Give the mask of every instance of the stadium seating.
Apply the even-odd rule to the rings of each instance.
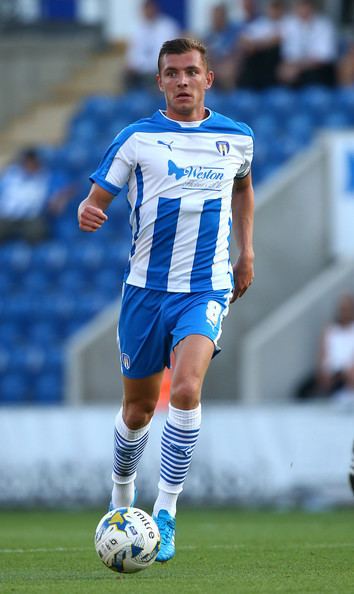
[[[5,243],[0,251],[0,308],[2,323],[0,327],[0,404],[52,404],[63,400],[63,357],[66,340],[119,294],[124,267],[130,247],[130,232],[125,188],[113,202],[108,213],[109,219],[100,232],[93,235],[85,235],[78,230],[76,211],[79,201],[85,196],[89,187],[88,176],[96,167],[109,143],[123,127],[163,106],[161,95],[138,92],[116,97],[95,96],[87,98],[79,107],[68,127],[65,140],[60,147],[42,146],[42,154],[49,166],[65,170],[77,184],[77,195],[61,217],[52,221],[52,238],[39,245],[31,246],[20,240]],[[354,125],[354,88],[331,90],[316,87],[298,91],[276,88],[257,93],[245,90],[222,93],[210,92],[208,102],[210,107],[237,120],[246,121],[254,130],[256,138],[253,175],[256,185],[272,174],[292,156],[309,145],[316,132],[323,127],[340,128]]]

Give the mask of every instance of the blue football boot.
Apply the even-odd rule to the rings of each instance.
[[[175,518],[170,515],[165,509],[161,509],[156,517],[154,514],[153,518],[157,525],[158,526],[161,538],[161,542],[160,549],[156,558],[156,562],[165,562],[169,560],[174,557],[175,553],[175,528],[176,522]]]
[[[135,487],[134,491],[134,495],[131,505],[130,503],[130,507],[134,507],[137,499],[138,492],[136,487]],[[111,500],[109,504],[108,511],[109,512],[116,508],[114,508],[112,500]]]

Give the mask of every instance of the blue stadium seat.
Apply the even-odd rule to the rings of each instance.
[[[61,325],[62,335],[64,339],[70,338],[73,334],[80,330],[83,326],[88,320],[84,319],[79,319],[73,316],[73,317],[66,322],[66,323]]]
[[[297,108],[297,93],[289,89],[281,87],[276,87],[265,90],[262,94],[261,99],[262,110],[266,113],[270,114],[274,117],[284,122],[284,119],[296,112]]]
[[[35,268],[22,276],[22,290],[29,291],[35,293],[39,293],[47,290],[50,288],[51,278],[46,269],[39,268]]]
[[[108,254],[106,252],[105,266],[112,271],[113,274],[120,274],[125,268],[127,264],[130,249],[130,245],[126,242],[122,241],[112,240],[111,245],[111,249]]]
[[[13,276],[10,269],[8,268],[4,268],[0,273],[0,295],[3,295],[12,290],[15,288],[15,284]]]
[[[0,403],[4,405],[5,404],[22,404],[28,402],[30,394],[29,384],[25,376],[18,373],[8,373],[0,377]]]
[[[0,340],[0,378],[3,377],[6,372],[10,370],[11,349],[9,349],[7,344],[6,346],[2,340]]]
[[[52,145],[40,145],[38,148],[41,158],[44,162],[49,168],[58,168],[58,155],[60,152],[60,148],[56,146]]]
[[[329,113],[325,115],[323,122],[323,126],[326,128],[335,129],[341,129],[351,127],[354,123],[354,117],[352,117],[350,113],[344,110],[343,111],[337,110],[333,110],[335,111]]]
[[[61,335],[55,320],[50,321],[39,321],[36,323],[29,326],[27,333],[27,339],[31,345],[40,347],[46,349],[50,347],[54,347],[59,348]]]
[[[67,143],[62,148],[62,157],[65,163],[65,167],[74,175],[76,175],[84,169],[92,171],[96,167],[97,163],[96,155],[94,150],[94,146],[92,143],[88,144],[80,141],[81,140],[75,140]]]
[[[61,373],[63,366],[63,359],[64,355],[63,350],[58,344],[54,345],[51,345],[51,347],[46,349],[45,355],[44,370],[46,372]]]
[[[90,282],[93,280],[88,278],[81,266],[73,268],[69,267],[69,268],[61,273],[57,280],[57,284],[58,288],[61,292],[70,294],[71,293],[74,295],[85,290]]]
[[[120,117],[112,119],[109,123],[107,130],[107,143],[106,148],[108,148],[109,143],[112,142],[115,137],[126,127],[132,122],[123,114]]]
[[[96,120],[86,117],[82,117],[72,121],[67,134],[67,142],[72,143],[93,143],[97,141],[97,138],[101,133],[102,128],[100,128]]]
[[[282,161],[284,162],[294,156],[303,148],[307,146],[307,142],[300,135],[291,137],[292,136],[285,135],[279,147],[280,152],[281,150]],[[269,164],[269,167],[272,167],[272,164]]]
[[[213,88],[208,91],[207,100],[207,106],[211,109],[215,111],[220,112],[222,107],[223,101],[223,96],[224,94]]]
[[[244,90],[238,90],[223,94],[223,100],[220,101],[220,111],[224,114],[238,121],[243,121],[252,126],[254,118],[259,115],[261,106],[260,94],[252,91]]]
[[[141,90],[136,91],[131,91],[116,99],[116,109],[115,114],[117,118],[124,116],[130,124],[140,118],[148,117],[158,109],[164,107],[164,102],[161,94],[157,92],[152,92]]]
[[[284,140],[293,143],[294,147],[297,146],[300,148],[305,144],[310,142],[313,137],[316,125],[313,116],[309,113],[297,113],[287,119],[284,123]]]
[[[55,292],[57,293],[47,295],[42,301],[40,309],[40,320],[48,322],[56,322],[60,328],[61,324],[65,323],[72,318],[75,312],[75,299],[70,292],[64,294]]]
[[[84,323],[89,321],[97,314],[101,313],[108,303],[109,301],[101,292],[96,290],[94,291],[86,292],[78,298],[76,300],[75,314],[74,315],[75,319]]]
[[[265,138],[259,137],[255,149],[253,160],[253,167],[256,168],[269,160],[269,139]]]
[[[122,275],[108,268],[99,271],[95,276],[95,288],[102,293],[107,300],[116,299],[119,295],[121,290],[122,280]]]
[[[344,87],[338,88],[335,94],[335,102],[339,109],[343,110],[350,115],[352,124],[354,121],[354,86],[349,87]]]
[[[12,348],[20,343],[25,340],[26,335],[27,327],[26,325],[20,323],[17,319],[13,320],[4,319],[0,325],[0,344],[5,347],[10,347]],[[1,371],[1,364],[0,369]]]
[[[80,237],[82,233],[79,228],[76,216],[65,216],[57,218],[54,222],[52,228],[56,239],[65,242],[70,242]],[[81,197],[84,198],[85,194]]]
[[[62,402],[63,398],[63,379],[61,373],[53,372],[45,372],[38,377],[34,385],[34,391],[33,402],[39,404],[57,404]]]
[[[280,127],[278,119],[274,116],[274,112],[267,113],[265,112],[254,118],[253,123],[253,129],[257,139],[260,138],[265,139],[267,143],[272,142],[272,144],[276,141],[279,131]]]
[[[18,323],[25,324],[34,319],[36,311],[41,307],[41,304],[29,293],[21,291],[10,293],[4,301],[3,304],[3,315],[10,321],[15,321]]]
[[[317,124],[322,124],[324,117],[332,111],[334,107],[334,94],[332,90],[326,87],[318,87],[307,87],[298,92],[299,104],[305,114],[309,114]]]
[[[45,242],[35,248],[33,255],[33,264],[41,270],[45,270],[53,275],[57,274],[66,268],[69,258],[69,248],[64,242],[54,241]]]
[[[21,274],[25,271],[29,270],[31,266],[32,256],[32,247],[23,241],[15,241],[5,244],[0,251],[0,270],[9,270],[16,274]]]
[[[97,234],[89,236],[88,240],[80,239],[72,245],[73,248],[71,256],[71,265],[79,267],[83,270],[92,272],[101,268],[105,260],[105,253],[102,244],[102,238]]]
[[[28,343],[18,347],[12,351],[11,363],[11,367],[13,370],[23,374],[29,381],[43,371],[46,358],[46,350],[42,347]]]
[[[115,115],[117,108],[117,97],[98,95],[86,98],[82,103],[77,112],[76,117],[84,117],[91,121],[95,121],[98,125],[108,121]]]

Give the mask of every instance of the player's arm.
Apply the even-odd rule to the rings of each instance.
[[[78,210],[78,216],[79,226],[82,231],[93,232],[100,228],[108,218],[104,211],[106,210],[112,201],[114,196],[109,192],[97,184],[94,183],[88,196],[80,204]]]
[[[238,248],[239,254],[237,261],[233,267],[234,282],[235,284],[231,303],[243,295],[252,282],[254,277],[253,225],[254,215],[254,195],[252,183],[251,172],[243,178],[239,179],[235,178],[232,193],[232,222],[233,230]]]

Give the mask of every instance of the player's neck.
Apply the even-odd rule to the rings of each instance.
[[[173,120],[183,122],[190,122],[201,121],[205,119],[209,116],[209,111],[203,106],[198,109],[193,110],[190,114],[181,114],[176,112],[168,106],[167,107],[165,113],[166,117]]]

